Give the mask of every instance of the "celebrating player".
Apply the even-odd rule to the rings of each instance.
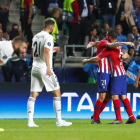
[[[54,21],[50,19],[46,19],[45,22],[44,30],[34,36],[32,45],[33,53],[33,66],[31,74],[31,93],[27,104],[28,110],[28,127],[37,127],[39,126],[35,124],[33,120],[34,109],[35,101],[37,97],[42,90],[45,84],[45,87],[48,92],[52,92],[53,96],[53,106],[55,111],[56,117],[56,126],[60,127],[63,126],[69,126],[73,124],[71,122],[67,122],[61,118],[61,96],[59,84],[56,76],[53,71],[52,64],[53,51],[54,52],[58,51],[58,49],[57,48],[53,49],[53,36],[49,34],[52,32],[55,25]]]
[[[111,30],[110,30],[108,34],[108,41],[113,43],[106,43],[106,46],[110,47],[111,46],[115,48],[104,48],[104,50],[97,56],[93,58],[83,60],[83,64],[85,65],[86,63],[95,62],[102,60],[102,58],[109,56],[110,66],[111,76],[110,81],[111,83],[110,88],[112,100],[113,100],[116,117],[116,120],[110,123],[111,124],[122,124],[122,122],[120,110],[120,106],[119,95],[121,95],[121,99],[123,103],[129,117],[128,121],[125,123],[128,124],[135,123],[136,121],[132,112],[130,103],[126,96],[126,90],[127,86],[126,79],[126,74],[125,70],[123,66],[123,59],[124,59],[128,58],[128,54],[125,53],[123,56],[121,45],[129,45],[134,46],[134,44],[130,42],[124,42],[122,43],[116,42],[117,35],[115,31]],[[99,123],[97,117],[95,118],[93,117],[92,123]],[[98,112],[100,112],[102,104],[97,104]],[[104,69],[104,66],[102,65],[101,69]],[[106,85],[106,79],[103,84]],[[121,47],[116,47],[119,45]],[[95,106],[96,108],[96,103]],[[94,113],[95,115],[95,112]]]

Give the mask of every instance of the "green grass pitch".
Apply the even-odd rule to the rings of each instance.
[[[127,124],[114,125],[110,125],[106,123],[113,121],[111,120],[102,120],[100,121],[104,124],[99,125],[95,124],[90,124],[90,120],[86,119],[78,119],[66,120],[68,121],[72,121],[74,125],[67,127],[56,127],[55,124],[55,119],[36,119],[34,120],[36,124],[40,126],[39,128],[28,128],[27,125],[27,120],[25,119],[17,119],[19,120],[13,119],[0,119],[0,128],[4,128],[5,130],[4,132],[0,132],[0,140],[139,140],[140,138],[140,119],[139,121],[138,119],[136,124],[126,125]],[[127,120],[123,120],[124,124]]]

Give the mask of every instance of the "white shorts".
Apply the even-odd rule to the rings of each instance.
[[[44,86],[45,86],[47,92],[48,92],[60,89],[59,83],[57,78],[53,71],[52,70],[52,74],[49,78],[49,75],[46,75],[46,68],[42,68],[38,69],[40,68],[34,68],[33,66],[31,74],[31,87],[30,91],[33,92],[41,92]]]

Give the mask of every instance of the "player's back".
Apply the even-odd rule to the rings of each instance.
[[[53,44],[53,39],[52,35],[51,35],[48,33],[44,31],[42,31],[34,36],[32,45],[33,51],[33,67],[41,68],[45,68],[44,67],[46,68],[45,56],[44,55],[44,48],[47,42],[48,47],[49,46],[50,46],[49,50],[50,49],[49,55],[50,53],[50,68],[52,68],[52,64],[53,50],[53,46],[52,48]]]
[[[110,72],[110,68],[109,64],[108,59],[107,57],[103,58],[98,62],[98,67],[97,72],[100,73],[105,73],[109,74]],[[97,47],[97,55],[101,53],[102,52],[105,47],[106,49],[106,45],[108,42],[108,41],[104,39],[100,41]]]
[[[111,72],[111,73],[114,77],[123,75],[127,75],[126,74],[125,70],[123,66],[123,62],[122,55],[123,55],[122,48],[121,46],[113,48],[109,49],[106,49],[109,51],[110,55],[109,58],[108,56]]]

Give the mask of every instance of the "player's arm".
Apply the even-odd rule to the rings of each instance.
[[[118,47],[124,45],[130,45],[132,47],[136,46],[133,44],[135,43],[129,42],[117,42],[109,43],[110,42],[106,43],[106,47],[110,48],[114,47]]]
[[[48,48],[44,48],[44,55],[45,53],[44,57],[45,55],[45,60],[47,68],[47,73],[45,74],[51,76],[50,62],[50,53],[49,55],[50,49]]]
[[[136,80],[133,86],[136,88],[138,88],[139,81],[140,77],[140,70],[139,68]]]
[[[99,61],[100,59],[100,57],[98,56],[94,57],[93,57],[89,59],[84,59],[82,62],[83,65],[86,65],[88,63],[94,63]]]
[[[86,49],[87,49],[93,46],[97,46],[99,43],[99,41],[95,42],[91,42],[87,45]]]

